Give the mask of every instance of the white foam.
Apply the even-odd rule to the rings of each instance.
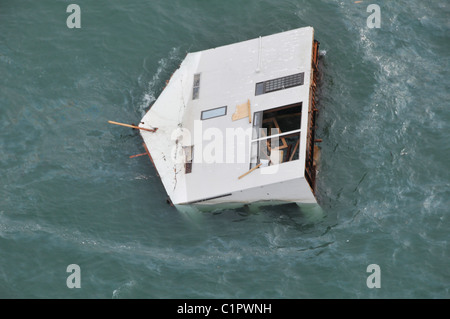
[[[179,52],[179,48],[174,47],[170,51],[167,57],[162,58],[158,61],[158,65],[157,69],[148,85],[147,93],[145,92],[140,105],[138,106],[142,116],[145,114],[148,109],[149,105],[155,101],[157,97],[157,88],[161,83],[161,81],[165,81],[170,79],[162,79],[161,77],[167,70],[170,66],[172,61],[176,61],[180,59]]]
[[[123,294],[123,292],[127,292],[131,290],[136,284],[137,283],[133,280],[130,281],[122,285],[118,288],[114,290],[112,295],[112,299],[116,299],[120,298],[121,294]]]

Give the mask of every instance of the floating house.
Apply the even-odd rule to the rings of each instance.
[[[314,38],[314,31],[311,26],[297,29],[197,52],[188,53],[157,99],[141,120],[139,127],[146,151],[154,165],[168,195],[170,203],[178,207],[189,206],[230,206],[256,203],[270,205],[288,203],[308,204],[315,203],[316,173],[315,121],[316,117],[315,93],[318,74],[318,43]]]

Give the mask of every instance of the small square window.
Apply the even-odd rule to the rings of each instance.
[[[194,77],[194,87],[199,87],[200,85],[200,74],[195,74]]]
[[[255,95],[259,95],[264,94],[264,82],[259,82],[261,83],[257,83],[256,86]]]
[[[194,100],[199,98],[199,87],[194,87],[193,90],[193,95],[192,99]]]

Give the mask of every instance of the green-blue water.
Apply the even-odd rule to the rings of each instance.
[[[368,1],[306,1],[294,0],[201,1],[99,0],[49,1],[1,0],[0,11],[0,298],[450,298],[449,230],[450,184],[450,71],[450,10],[448,1],[373,1],[381,8],[381,27],[371,29],[366,25]],[[148,157],[128,158],[144,151],[138,132],[108,124],[108,120],[136,124],[188,52],[197,51],[305,26],[313,26],[321,50],[318,130],[317,137],[323,139],[317,193],[323,213],[302,212],[294,205],[261,208],[258,212],[242,209],[183,215],[166,203],[166,193]],[[73,2],[81,7],[81,29],[68,29],[66,7]],[[68,289],[66,267],[77,263],[81,269],[81,288]],[[381,288],[368,288],[366,281],[370,263],[381,266]]]

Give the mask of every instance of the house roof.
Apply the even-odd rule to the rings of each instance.
[[[140,126],[146,128],[159,128],[154,133],[141,130],[141,134],[148,149],[166,190],[173,203],[186,203],[219,196],[277,182],[303,177],[305,163],[307,116],[311,75],[311,61],[314,32],[312,27],[305,27],[271,35],[188,54],[151,108],[142,119]],[[253,113],[302,102],[299,160],[281,164],[274,174],[250,173],[244,178],[237,178],[249,170],[251,151],[250,143]],[[186,149],[192,150],[193,160],[191,173],[185,174]],[[265,83],[268,93],[258,94],[257,83]],[[245,108],[249,105],[251,116],[245,116]],[[289,83],[295,84],[289,87]]]

